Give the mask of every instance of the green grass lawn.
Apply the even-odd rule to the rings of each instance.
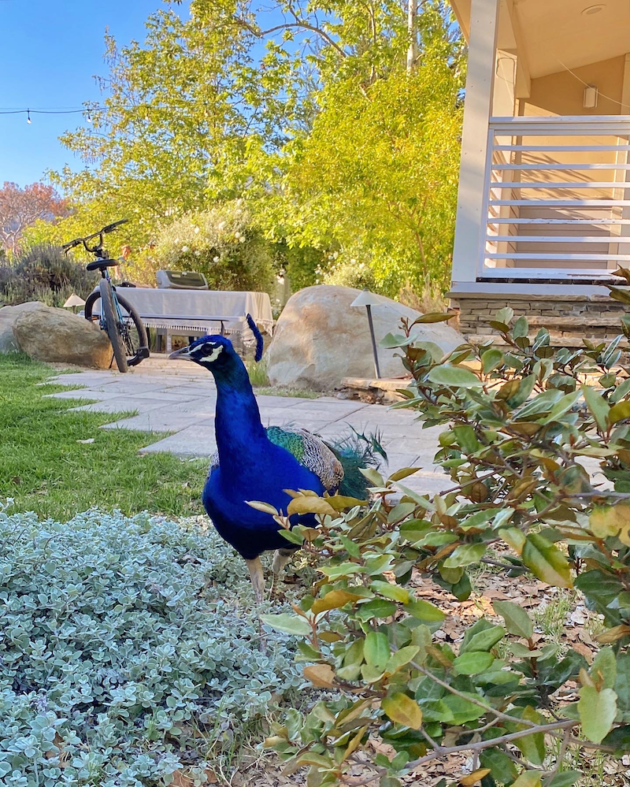
[[[119,415],[84,412],[67,412],[71,407],[86,404],[86,400],[68,400],[45,398],[46,394],[69,389],[55,384],[39,385],[58,373],[24,355],[0,355],[0,498],[15,498],[14,510],[35,512],[40,516],[64,521],[94,505],[105,510],[119,509],[126,514],[142,511],[184,516],[203,512],[200,496],[206,473],[207,460],[183,461],[169,454],[139,456],[137,450],[164,436],[124,430],[100,430],[101,425],[119,419]],[[79,441],[94,439],[93,444]]]

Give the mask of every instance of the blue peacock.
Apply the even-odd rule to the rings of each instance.
[[[279,526],[269,514],[251,507],[247,501],[263,501],[285,512],[291,499],[286,490],[310,490],[320,495],[338,493],[361,498],[366,494],[367,482],[359,469],[378,464],[378,453],[384,454],[376,438],[363,436],[330,443],[300,427],[264,427],[245,365],[227,337],[220,335],[208,335],[171,354],[171,358],[196,362],[214,375],[217,391],[215,424],[217,448],[202,494],[203,505],[218,532],[246,561],[257,601],[261,602],[264,596],[265,580],[260,555],[267,550],[275,550],[272,568],[275,580],[296,550],[281,534]],[[257,340],[256,361],[262,357],[263,340],[252,318],[248,315],[248,323]],[[292,515],[291,524],[317,525],[314,515]]]

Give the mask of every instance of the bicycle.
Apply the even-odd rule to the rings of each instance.
[[[61,246],[65,253],[71,249],[82,244],[86,251],[95,256],[95,260],[87,264],[86,269],[90,271],[100,271],[101,279],[98,289],[91,293],[85,303],[84,316],[90,322],[98,321],[100,328],[106,332],[111,343],[115,360],[120,372],[125,374],[130,366],[135,366],[150,355],[146,328],[136,310],[124,297],[117,293],[116,288],[112,283],[108,268],[120,265],[118,260],[108,258],[103,246],[103,237],[128,221],[124,219],[106,226],[94,233],[85,237],[75,239]],[[93,238],[99,238],[95,244],[88,245]],[[100,299],[100,307],[95,311],[94,307]]]

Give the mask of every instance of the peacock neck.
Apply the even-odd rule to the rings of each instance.
[[[217,388],[217,399],[215,425],[217,445],[221,467],[242,475],[246,457],[254,452],[257,446],[263,447],[267,440],[266,431],[262,424],[258,407],[247,372],[240,358],[236,355],[229,367],[217,371],[214,376]]]

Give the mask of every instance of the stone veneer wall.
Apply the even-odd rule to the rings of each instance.
[[[509,305],[517,317],[523,315],[529,319],[532,335],[541,327],[548,328],[554,345],[581,343],[582,338],[602,339],[615,337],[621,332],[619,326],[621,315],[630,314],[630,307],[605,296],[538,296],[516,295],[502,296],[474,294],[466,295],[452,293],[451,298],[451,307],[459,311],[459,329],[465,336],[491,336],[497,333],[487,325],[499,309]]]

